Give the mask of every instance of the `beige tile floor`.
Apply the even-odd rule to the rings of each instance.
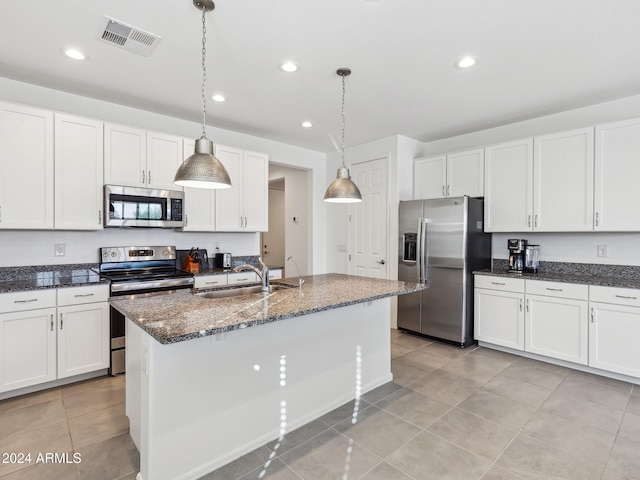
[[[392,330],[392,368],[395,381],[364,395],[357,408],[357,422],[353,425],[354,401],[288,434],[280,443],[272,442],[208,475],[202,480],[384,480],[463,479],[467,480],[560,479],[640,480],[640,387],[483,348],[460,349]],[[124,413],[124,378],[105,377],[0,403],[0,452],[78,452],[82,460],[76,464],[0,465],[1,480],[30,479],[133,480],[140,460],[127,432],[128,422]]]

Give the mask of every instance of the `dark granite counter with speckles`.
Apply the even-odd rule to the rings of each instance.
[[[224,298],[210,299],[193,294],[190,290],[180,290],[171,294],[131,299],[111,298],[110,303],[125,316],[136,323],[160,343],[168,344],[262,324],[387,297],[422,290],[425,286],[408,282],[384,280],[338,274],[304,276],[305,283],[301,290],[297,288],[297,277],[271,283],[288,284],[294,287],[267,294],[261,293]]]
[[[519,278],[531,280],[536,280],[604,286],[640,289],[640,267],[635,266],[596,264],[590,264],[555,262],[541,262],[539,272],[535,274],[531,273],[515,274],[507,272],[508,265],[506,260],[494,260],[492,269],[472,272],[475,274],[500,277]]]
[[[64,287],[71,287],[104,284],[109,282],[100,278],[98,264],[66,264],[64,265],[29,266],[19,267],[0,267],[0,293]]]

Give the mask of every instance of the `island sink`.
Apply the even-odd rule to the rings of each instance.
[[[220,290],[216,290],[198,293],[194,294],[200,297],[214,299],[253,294],[262,293],[272,293],[278,291],[297,287],[291,285],[273,284],[268,287],[268,292],[262,292],[262,285],[249,286],[238,288]]]

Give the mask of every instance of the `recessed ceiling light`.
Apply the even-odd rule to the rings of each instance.
[[[455,62],[454,66],[459,69],[464,69],[469,68],[475,65],[479,62],[479,58],[472,56],[466,56]]]
[[[312,123],[309,121],[305,121],[301,123],[301,126],[305,128],[309,128],[312,127]]]
[[[66,49],[63,51],[66,56],[75,60],[83,60],[86,58],[84,54],[80,51],[76,49]]]
[[[212,99],[217,102],[222,102],[226,101],[226,99],[223,95],[219,94],[216,94],[212,96]]]
[[[299,66],[293,62],[286,62],[282,64],[281,64],[279,68],[283,71],[288,73],[292,73],[297,71],[299,70]]]

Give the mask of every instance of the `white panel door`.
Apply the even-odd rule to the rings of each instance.
[[[589,339],[589,366],[640,378],[640,350],[637,345],[640,337],[640,308],[619,305],[591,302],[590,306]]]
[[[69,115],[55,114],[55,228],[71,230],[98,230],[103,228],[103,123],[93,120]]]
[[[243,193],[244,231],[268,231],[268,156],[265,154],[246,151],[243,154]]]
[[[588,338],[587,301],[526,294],[525,340],[525,351],[584,365],[588,364]]]
[[[22,106],[0,103],[0,229],[52,229],[54,225],[54,135],[53,112]]]
[[[108,368],[110,363],[109,312],[109,304],[104,302],[58,307],[58,350],[57,354],[58,362],[58,378],[62,378]]]
[[[532,230],[533,180],[533,139],[526,139],[519,141],[506,143],[485,148],[485,206],[484,215],[486,232],[524,232]]]
[[[593,231],[593,174],[594,166],[593,127],[534,138],[534,231]]]
[[[414,199],[424,199],[441,198],[446,196],[446,180],[447,182],[446,167],[447,163],[445,154],[441,156],[428,158],[418,158],[414,160]]]
[[[216,145],[215,150],[215,155],[224,165],[230,177],[232,187],[225,189],[217,189],[215,195],[215,209],[216,231],[242,231],[244,223],[243,204],[242,206],[243,194],[243,151],[238,149]]]
[[[459,152],[453,154],[447,155],[447,170],[446,195],[449,197],[456,197],[466,195],[473,197],[480,197],[484,196],[484,148],[469,151]]]
[[[146,168],[146,131],[129,127],[111,124],[104,124],[104,184],[120,185],[140,187],[146,186],[147,175]]]
[[[476,340],[524,351],[524,295],[520,293],[475,288],[474,293],[474,336]]]
[[[387,199],[387,158],[382,158],[352,165],[351,170],[352,178],[360,190],[364,201],[349,205],[350,215],[350,254],[349,272],[354,275],[385,279],[388,278],[387,248],[388,234]]]
[[[215,231],[215,189],[197,188],[184,187],[184,222],[183,231]],[[195,141],[191,140],[183,139],[183,160],[194,154]]]
[[[637,184],[640,174],[640,118],[631,120],[596,126],[595,145],[594,212],[595,219],[594,230],[599,231],[640,231],[640,215],[638,215],[638,205],[640,205],[640,189]]]
[[[173,183],[176,172],[183,159],[183,142],[181,137],[152,132],[147,132],[147,167],[146,182],[148,187],[152,188],[172,190],[181,190],[183,188]]]
[[[0,314],[0,393],[49,381],[56,379],[56,331],[55,322],[56,308],[49,308]]]

